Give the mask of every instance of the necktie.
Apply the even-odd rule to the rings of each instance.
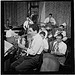
[[[53,47],[55,52],[57,52],[59,49],[59,44],[60,43],[56,42]]]
[[[31,40],[29,43],[29,48],[31,48],[32,43],[33,39],[32,37]]]

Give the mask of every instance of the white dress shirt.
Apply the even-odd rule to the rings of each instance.
[[[37,33],[34,37],[33,35],[33,40],[30,48],[27,49],[27,53],[31,55],[41,54],[41,53],[43,50],[43,41],[42,37],[38,34]]]
[[[43,39],[43,46],[44,50],[48,50],[49,49],[48,40],[47,39]]]
[[[49,33],[48,38],[52,38],[52,36],[54,35],[50,34]]]
[[[29,21],[25,21],[23,27],[25,29],[29,27],[28,22]]]
[[[19,34],[16,34],[13,30],[9,29],[6,33],[6,37],[12,37],[17,35]]]
[[[29,24],[34,24],[32,20],[29,19],[29,21],[27,20],[25,21],[23,27],[24,29],[29,28]]]
[[[67,49],[67,45],[62,41],[61,41],[58,46],[58,49],[59,53],[65,54]],[[53,44],[53,47],[57,42],[56,40]],[[55,50],[54,50],[55,52],[57,51]]]
[[[63,39],[61,40],[66,41],[67,40],[66,33],[66,31],[61,31],[57,30],[54,35],[55,38],[60,32],[63,36]]]
[[[52,16],[51,18],[47,17],[44,22],[44,23],[48,23],[51,22],[53,26],[54,25],[56,24],[56,22],[55,20]]]

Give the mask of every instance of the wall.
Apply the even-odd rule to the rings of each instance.
[[[66,29],[67,33],[67,35],[70,39],[71,37],[71,2],[67,1],[48,1],[50,2],[46,2],[45,7],[45,13],[46,15],[45,16],[47,17],[49,13],[52,13],[54,18],[55,18],[58,25],[59,25],[65,22],[67,23],[67,31]]]
[[[17,2],[17,19],[18,25],[19,25],[23,24],[26,19],[27,13],[27,3],[25,2]]]
[[[41,22],[43,22],[45,18],[45,2],[40,2],[39,8],[42,8],[42,10],[39,9],[39,11],[41,15],[40,16]]]
[[[25,2],[4,2],[4,23],[6,23],[6,20],[9,19],[11,24],[11,25],[16,26],[14,25],[18,25],[18,26],[23,24],[25,20],[27,13],[27,3]]]
[[[40,2],[39,5],[39,21],[42,22],[44,21],[45,17],[45,2]]]

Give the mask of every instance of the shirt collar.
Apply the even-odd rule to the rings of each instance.
[[[8,29],[11,31],[12,31],[12,29]]]
[[[36,35],[32,37],[34,39],[38,37],[39,35],[39,33],[36,34]]]
[[[62,40],[61,42],[57,42],[57,40],[54,42],[58,43],[62,43]]]

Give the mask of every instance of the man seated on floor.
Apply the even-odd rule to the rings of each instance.
[[[41,31],[43,32],[40,32],[40,34],[43,40],[43,45],[45,53],[46,52],[48,52],[49,47],[48,43],[48,39],[46,38],[45,37],[45,32]]]
[[[67,45],[62,41],[63,35],[62,34],[58,34],[55,41],[53,42],[53,46],[51,52],[51,54],[54,54],[57,58],[61,65],[62,64],[63,65],[65,61],[65,54],[67,49]]]
[[[28,34],[32,35],[33,40],[30,47],[26,48],[25,46],[21,46],[19,43],[19,47],[23,48],[24,50],[25,48],[25,53],[26,51],[27,55],[21,57],[16,61],[11,64],[11,68],[15,71],[17,71],[22,73],[25,72],[23,73],[29,72],[27,73],[32,72],[32,70],[38,66],[40,63],[41,65],[41,63],[43,59],[42,60],[43,56],[42,58],[43,45],[43,41],[42,38],[39,34],[38,31],[39,33],[39,29],[38,25],[33,24],[31,25],[30,25],[28,30]],[[42,59],[41,60],[41,61],[38,60]]]

